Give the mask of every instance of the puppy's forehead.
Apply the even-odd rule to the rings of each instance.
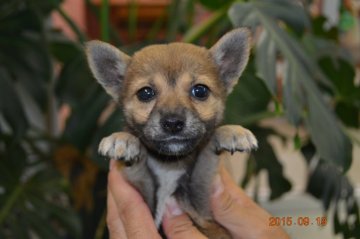
[[[195,75],[203,75],[212,78],[217,78],[218,74],[218,70],[209,51],[205,48],[196,46],[191,44],[181,43],[172,43],[165,45],[154,45],[147,47],[136,53],[133,56],[127,71],[127,76],[131,78],[134,77],[148,77],[155,74],[161,74],[165,76],[169,82],[175,81],[177,77],[185,73],[189,73]]]

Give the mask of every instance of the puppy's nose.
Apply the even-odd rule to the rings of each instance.
[[[184,129],[185,124],[184,120],[177,116],[171,116],[167,117],[164,117],[161,122],[161,125],[164,130],[169,133],[175,134],[178,133]]]

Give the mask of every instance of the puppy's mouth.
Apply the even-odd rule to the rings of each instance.
[[[192,152],[196,147],[199,141],[199,138],[191,138],[175,136],[171,136],[161,139],[156,139],[151,141],[153,141],[153,145],[156,151],[160,154],[166,155],[169,156],[184,156]]]

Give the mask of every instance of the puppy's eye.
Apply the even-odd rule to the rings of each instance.
[[[205,100],[207,99],[209,95],[209,91],[210,91],[208,87],[204,85],[200,84],[193,86],[191,90],[191,95],[197,99],[200,100]]]
[[[138,91],[136,95],[137,95],[138,99],[143,102],[148,102],[152,100],[155,96],[156,94],[154,90],[152,88],[148,87],[144,87],[142,88]]]

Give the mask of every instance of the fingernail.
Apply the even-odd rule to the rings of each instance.
[[[214,179],[212,186],[212,196],[214,197],[218,197],[224,190],[224,186],[220,175],[218,174],[217,174]]]
[[[179,216],[179,215],[183,214],[183,212],[181,208],[179,206],[175,198],[173,197],[171,197],[167,200],[166,205],[168,215],[171,215],[171,217]]]

